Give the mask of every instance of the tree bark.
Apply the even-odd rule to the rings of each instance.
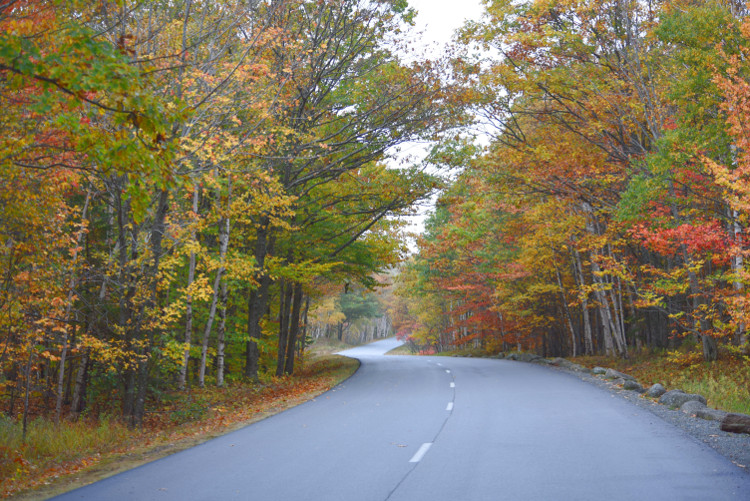
[[[31,380],[31,368],[33,352],[33,346],[29,345],[29,352],[25,370],[25,383],[24,404],[24,408],[22,420],[22,443],[25,444],[27,431],[28,420],[29,400]]]
[[[585,278],[583,274],[583,270],[579,252],[574,250],[574,266],[578,279],[578,283],[580,291],[581,309],[584,332],[584,353],[591,356],[594,352],[593,339],[590,315],[588,307],[588,295],[585,291]]]
[[[72,308],[73,299],[78,278],[76,268],[79,253],[78,250],[83,240],[84,230],[83,226],[87,218],[87,214],[91,196],[91,190],[89,187],[82,211],[81,220],[81,227],[78,233],[76,241],[76,247],[73,252],[70,274],[71,274],[68,291],[64,321],[64,328],[59,368],[57,390],[55,424],[59,425],[62,412],[62,408],[64,392],[64,380],[69,338],[68,333]]]
[[[293,297],[293,284],[285,281],[282,286],[280,310],[279,335],[277,353],[277,359],[276,376],[280,376],[284,374],[285,358],[289,333],[290,315],[291,305]]]
[[[230,222],[229,218],[222,218],[219,223],[220,227],[219,239],[220,241],[220,265],[216,272],[216,275],[213,286],[212,302],[210,307],[209,314],[203,334],[202,345],[200,370],[199,375],[199,386],[204,388],[208,345],[211,331],[216,312],[222,280],[225,269],[225,263],[228,246]]]
[[[246,344],[245,376],[253,381],[258,381],[259,359],[259,352],[257,342],[262,336],[260,323],[265,311],[268,299],[268,293],[271,283],[271,278],[264,272],[265,258],[269,250],[273,248],[273,240],[269,234],[269,222],[266,218],[261,224],[257,232],[255,250],[255,258],[258,269],[258,287],[248,295],[248,317],[247,328],[248,340]]]
[[[302,323],[300,337],[298,344],[299,348],[299,352],[298,356],[301,361],[304,356],[304,352],[307,345],[308,327],[308,317],[310,302],[310,296],[306,294],[305,299],[305,305],[304,310],[302,314]]]
[[[574,328],[572,316],[569,308],[566,294],[562,282],[558,267],[555,265],[555,271],[563,308],[565,313],[569,330],[571,335],[572,351],[573,357],[577,356],[577,335]]]
[[[220,316],[219,324],[217,330],[217,386],[221,387],[224,383],[225,361],[225,339],[227,312],[228,285],[225,278],[221,283],[220,304],[219,312]]]
[[[740,294],[744,287],[743,283],[739,278],[739,274],[744,268],[744,258],[741,252],[737,251],[733,257],[732,255],[731,264],[732,270],[737,276],[733,282],[733,289]],[[739,213],[736,209],[731,212],[731,232],[734,239],[736,248],[741,250],[743,241],[742,234],[742,228],[739,221]],[[733,338],[733,343],[738,346],[742,345],[747,341],[746,330],[746,326],[744,322],[739,322],[736,328]]]
[[[71,419],[76,421],[85,407],[85,397],[88,379],[88,372],[90,361],[89,351],[87,348],[83,353],[78,369],[76,377],[74,390],[69,413]]]
[[[162,190],[158,196],[153,225],[150,234],[150,238],[152,257],[152,264],[150,268],[148,278],[150,287],[148,303],[141,310],[139,317],[146,315],[154,315],[158,304],[159,271],[163,249],[162,243],[166,227],[165,223],[168,209],[169,194],[168,190]],[[142,351],[138,369],[138,386],[132,422],[134,427],[140,427],[143,422],[148,382],[149,365],[155,332],[154,326],[149,325],[147,339]],[[140,329],[141,319],[138,324]]]
[[[189,291],[186,296],[186,317],[184,341],[185,347],[183,351],[183,361],[179,375],[178,386],[180,390],[184,390],[186,386],[190,349],[192,340],[193,320],[193,307],[192,296]],[[194,282],[196,266],[196,253],[191,250],[189,258],[188,279],[187,283],[188,291]],[[198,218],[199,189],[196,187],[193,193],[192,206],[194,217]],[[191,235],[191,240],[195,241],[196,237],[195,230]]]
[[[286,348],[285,359],[285,365],[284,370],[285,374],[292,375],[294,371],[295,355],[295,351],[300,325],[300,319],[303,294],[302,284],[296,283],[294,287],[292,302],[292,307],[289,330]]]

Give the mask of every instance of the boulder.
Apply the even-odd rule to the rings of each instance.
[[[649,388],[646,392],[646,396],[653,398],[658,398],[666,393],[666,389],[661,384],[657,383]]]
[[[592,373],[596,375],[602,375],[606,373],[607,371],[607,369],[602,367],[597,366],[592,369]]]
[[[698,394],[689,394],[685,393],[681,390],[670,390],[662,395],[659,400],[659,403],[674,408],[680,408],[685,402],[693,400],[699,401],[705,405],[707,400],[702,396]]]
[[[550,361],[551,364],[570,370],[580,372],[588,372],[588,369],[580,365],[563,358],[558,357]]]
[[[743,433],[750,434],[750,416],[742,414],[734,414],[732,413],[725,416],[721,423],[720,428],[723,431],[735,433]]]
[[[625,379],[623,383],[623,388],[626,390],[635,391],[639,393],[643,393],[645,390],[637,381],[633,380]]]
[[[514,360],[525,362],[531,362],[541,358],[543,358],[538,355],[530,353],[525,353],[522,352],[518,353],[512,353],[506,358],[510,358]]]
[[[565,367],[571,370],[578,372],[589,373],[592,371],[591,370],[585,367],[575,363],[569,362],[570,366]]]
[[[721,421],[729,414],[725,411],[719,410],[706,407],[702,409],[700,409],[696,412],[696,416],[701,419],[717,421]]]
[[[623,378],[617,378],[613,380],[612,379],[612,383],[616,385],[623,386],[626,380]]]
[[[632,380],[635,381],[635,378],[629,375],[615,370],[610,368],[611,369],[606,369],[604,376],[608,379],[615,379],[619,378]]]
[[[706,408],[705,404],[697,400],[689,400],[680,406],[680,410],[688,415],[692,415],[697,416],[698,412]]]

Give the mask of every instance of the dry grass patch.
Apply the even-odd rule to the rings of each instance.
[[[719,359],[711,363],[703,362],[702,357],[696,350],[680,352],[651,353],[645,352],[631,354],[629,360],[599,356],[576,357],[570,360],[590,368],[597,366],[608,367],[630,374],[645,386],[659,383],[668,389],[680,389],[689,393],[699,393],[707,399],[709,406],[731,412],[750,414],[750,360],[747,356],[735,349],[725,347],[720,350]]]

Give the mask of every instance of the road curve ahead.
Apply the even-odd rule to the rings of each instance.
[[[260,500],[352,501],[619,500],[750,500],[750,476],[714,451],[654,415],[574,377],[545,367],[504,360],[398,356],[383,356],[399,342],[388,340],[343,352],[362,361],[362,366],[352,378],[315,400],[203,444],[60,496],[59,500]]]

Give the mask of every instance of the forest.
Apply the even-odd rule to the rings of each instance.
[[[408,56],[414,12],[405,0],[176,0],[166,1],[0,0],[0,409],[11,419],[25,419],[30,406],[55,423],[84,416],[115,416],[134,428],[141,426],[151,401],[168,392],[252,382],[294,374],[309,343],[320,337],[361,343],[396,332],[421,352],[442,352],[473,345],[492,353],[510,350],[534,351],[545,356],[607,355],[626,359],[635,350],[695,346],[704,361],[715,361],[722,350],[747,356],[750,312],[748,224],[750,205],[750,24],[744,4],[730,1],[486,0],[484,16],[457,31],[451,50],[437,60]],[[405,218],[437,192],[437,201],[414,252],[409,252]],[[399,156],[398,149],[419,142],[433,145],[424,162]]]
[[[465,102],[488,141],[484,146],[464,134],[434,149],[434,160],[443,167],[457,169],[456,180],[441,194],[419,245],[421,251],[406,264],[398,282],[402,302],[392,316],[399,333],[419,350],[440,352],[462,346],[484,347],[487,351],[530,350],[545,356],[607,355],[626,359],[632,352],[693,347],[698,360],[715,361],[722,350],[748,360],[747,326],[750,321],[748,250],[750,155],[747,124],[750,120],[750,23],[744,3],[727,1],[594,1],[542,0],[525,2],[487,1],[483,20],[466,24],[456,38],[460,48],[452,62],[455,78],[467,92]]]
[[[460,121],[461,109],[455,107],[436,63],[401,61],[397,55],[413,13],[404,1],[104,1],[19,1],[0,2],[0,186],[0,391],[3,413],[25,421],[29,405],[56,422],[84,414],[116,416],[138,428],[155,394],[292,374],[314,327],[340,339],[356,319],[380,317],[380,326],[359,335],[359,341],[389,333],[390,326],[366,292],[377,287],[377,274],[392,269],[406,252],[401,216],[412,213],[414,203],[429,196],[441,181],[418,164],[385,165],[395,150],[407,141],[436,140]],[[328,312],[308,331],[308,313],[317,308]]]

